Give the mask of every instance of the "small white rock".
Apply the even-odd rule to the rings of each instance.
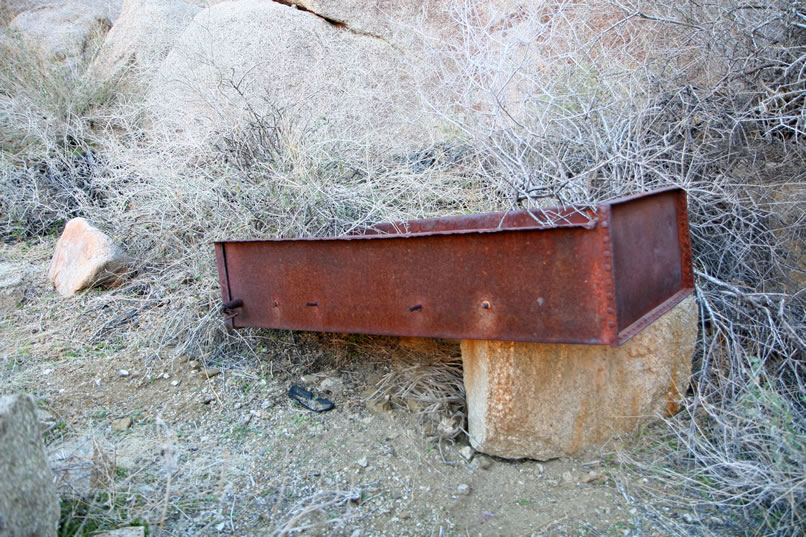
[[[167,380],[168,378],[169,380],[170,376],[167,372],[162,375],[162,378]]]
[[[469,461],[472,459],[475,452],[473,448],[470,446],[463,446],[463,447],[459,449],[459,453],[465,460]]]
[[[172,386],[179,386],[181,382],[180,380],[173,380],[171,383]]]
[[[458,485],[456,490],[457,494],[465,496],[469,495],[471,490],[469,485],[465,484],[461,484],[459,485]]]
[[[601,473],[597,471],[593,470],[592,470],[581,479],[585,483],[589,483],[593,482],[598,481],[603,477]]]
[[[129,376],[129,371],[125,370],[126,369],[121,369],[118,374],[119,374],[120,377],[125,377]]]
[[[337,377],[328,377],[323,380],[319,385],[319,390],[327,391],[334,395],[341,395],[344,390],[344,384],[342,379]]]
[[[125,431],[131,427],[133,423],[132,419],[128,417],[124,417],[111,421],[111,429],[114,431],[121,431],[119,432]]]
[[[366,468],[368,466],[368,462],[366,457],[363,457],[359,459],[355,462],[362,468]]]

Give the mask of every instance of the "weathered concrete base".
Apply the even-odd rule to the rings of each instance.
[[[619,347],[465,340],[461,344],[468,409],[468,429],[472,446],[478,451],[506,458],[530,458],[542,460],[575,454],[587,448],[599,445],[614,435],[632,431],[641,423],[661,415],[670,415],[678,411],[681,399],[688,386],[697,333],[698,312],[695,299],[690,296],[627,343]]]

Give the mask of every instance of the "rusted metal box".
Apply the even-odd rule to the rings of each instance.
[[[215,243],[220,282],[229,326],[445,338],[620,345],[686,297],[694,288],[685,191],[678,189],[667,189],[606,202],[591,210],[548,210],[556,222],[549,227],[527,212],[497,213],[419,220],[398,224],[381,224],[365,234],[326,238],[225,241]]]

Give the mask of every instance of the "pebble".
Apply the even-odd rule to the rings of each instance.
[[[694,521],[693,517],[690,515],[686,513],[685,512],[682,516],[683,520],[688,524],[692,524]]]
[[[181,380],[173,380],[171,383],[172,386],[179,386],[181,384]]]
[[[319,385],[319,390],[326,391],[334,395],[341,395],[344,390],[344,384],[342,379],[337,377],[328,377],[323,380]]]
[[[120,418],[112,421],[110,426],[113,431],[124,431],[132,426],[132,419],[129,417]]]
[[[465,460],[469,461],[472,459],[475,452],[471,446],[463,446],[463,447],[459,449],[459,453]]]
[[[162,378],[167,380],[168,378],[169,380],[170,376],[167,372],[162,375]]]
[[[362,468],[366,468],[368,466],[368,462],[366,457],[363,457],[359,459],[355,462]]]
[[[536,466],[536,472],[539,476],[543,476],[543,475],[545,471],[545,467],[541,463],[537,463]]]
[[[475,458],[477,459],[479,468],[483,470],[487,470],[491,468],[493,463],[492,459],[488,457],[484,456],[480,456]]]
[[[118,374],[119,374],[120,377],[125,377],[129,376],[129,371],[125,370],[126,369],[121,369]]]
[[[188,362],[188,367],[189,365],[190,369],[196,370],[200,368],[200,364],[199,362],[195,360],[192,360]]]
[[[220,369],[214,368],[210,368],[206,370],[206,374],[208,378],[211,378],[216,376],[220,374],[221,373]]]
[[[599,472],[592,470],[582,478],[582,482],[584,483],[588,483],[592,482],[597,481],[602,478],[602,474]]]
[[[459,485],[458,485],[456,490],[457,494],[465,496],[469,495],[471,490],[469,485],[465,484],[461,484]]]

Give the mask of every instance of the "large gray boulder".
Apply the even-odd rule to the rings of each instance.
[[[414,30],[421,21],[435,22],[439,20],[446,22],[444,7],[436,3],[413,0],[376,0],[372,1],[356,0],[292,0],[292,4],[335,22],[343,24],[351,31],[378,37],[394,43],[403,45],[409,41]]]
[[[494,33],[501,29],[501,22],[516,20],[524,8],[524,2],[513,0],[471,0],[460,3],[444,2],[425,2],[414,0],[288,0],[293,4],[329,20],[344,25],[347,30],[357,33],[371,35],[407,49],[419,41],[420,34],[424,32],[430,37],[440,36],[454,43],[458,43],[461,37],[456,18],[459,13],[473,14],[476,18],[475,23],[487,27]]]
[[[0,21],[4,20],[10,20],[20,13],[56,3],[54,0],[0,0]],[[124,0],[74,0],[77,2],[95,9],[100,9],[109,20],[114,21],[120,12]]]
[[[84,62],[88,61],[94,51],[93,43],[99,43],[112,25],[102,8],[75,2],[67,2],[42,6],[20,13],[9,24],[9,28],[21,38],[32,50],[36,50],[44,59],[57,65],[61,65],[69,69],[75,69]]]
[[[33,400],[28,395],[0,396],[0,537],[50,537],[56,535],[60,513],[59,500],[53,481],[53,475],[47,463]]]
[[[120,74],[123,69],[133,69],[146,75],[160,64],[172,47],[176,39],[201,9],[182,0],[125,0],[120,16],[108,33],[93,65],[94,72],[108,79]]]
[[[283,110],[284,121],[306,126],[306,132],[325,138],[398,144],[414,140],[420,145],[426,142],[423,128],[413,119],[419,109],[419,101],[410,71],[416,68],[397,49],[380,39],[347,31],[313,14],[274,2],[258,0],[219,3],[200,12],[183,33],[162,65],[150,95],[150,107],[155,118],[162,121],[172,138],[183,137],[197,140],[234,129],[264,117],[271,118],[271,111]]]

